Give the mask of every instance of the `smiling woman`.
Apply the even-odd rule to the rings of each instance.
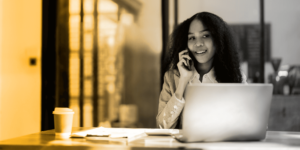
[[[195,19],[191,22],[188,37],[188,48],[190,53],[192,54],[191,57],[199,63],[194,64],[198,67],[194,68],[200,73],[200,81],[202,81],[203,74],[207,72],[211,69],[213,60],[213,56],[215,55],[215,47],[213,41],[212,37],[211,39],[210,31],[205,27],[201,21]]]
[[[157,125],[161,128],[181,128],[181,113],[185,104],[183,97],[184,92],[187,85],[193,83],[246,83],[246,76],[240,71],[238,56],[233,38],[227,24],[219,17],[214,14],[207,12],[202,12],[194,15],[183,22],[176,28],[172,34],[167,65],[169,69],[165,73],[163,87],[159,99],[159,108],[157,118]]]

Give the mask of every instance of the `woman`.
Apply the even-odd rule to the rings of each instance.
[[[160,128],[181,128],[181,113],[184,107],[185,101],[183,97],[184,92],[187,85],[193,83],[241,83],[246,82],[246,77],[240,72],[238,56],[233,38],[227,24],[219,17],[211,13],[206,12],[202,12],[194,15],[180,24],[173,32],[170,45],[170,54],[167,63],[168,69],[165,73],[163,87],[160,95],[159,102],[158,114],[156,118],[157,124]]]

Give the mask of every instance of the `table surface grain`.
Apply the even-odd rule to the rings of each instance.
[[[70,149],[74,150],[79,149],[87,150],[100,149],[107,150],[105,149],[114,150],[136,150],[143,149],[141,150],[160,149],[197,149],[218,150],[222,150],[227,149],[236,150],[240,149],[247,150],[249,149],[254,150],[270,149],[274,150],[279,149],[300,149],[300,132],[289,132],[271,131],[267,131],[266,139],[259,141],[228,142],[215,142],[185,143],[181,143],[177,141],[170,136],[145,136],[129,142],[127,138],[103,138],[95,140],[88,139],[84,138],[65,138],[59,137],[54,135],[54,130],[48,130],[37,133],[23,136],[2,141],[0,141],[0,150],[20,149],[25,150],[41,150],[62,149],[66,150]],[[82,131],[87,130],[92,128],[73,128],[73,132]]]

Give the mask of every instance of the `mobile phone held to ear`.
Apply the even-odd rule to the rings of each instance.
[[[186,66],[188,70],[192,70],[191,69],[192,60],[186,59],[187,65],[188,66]],[[191,54],[189,49],[187,47],[188,51],[188,54],[191,58]]]
[[[191,60],[187,59],[186,58],[187,65],[188,66],[186,66],[188,70],[191,70]]]

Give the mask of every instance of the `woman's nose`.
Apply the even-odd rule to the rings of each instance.
[[[196,45],[198,47],[203,46],[203,41],[201,40],[197,40]]]

